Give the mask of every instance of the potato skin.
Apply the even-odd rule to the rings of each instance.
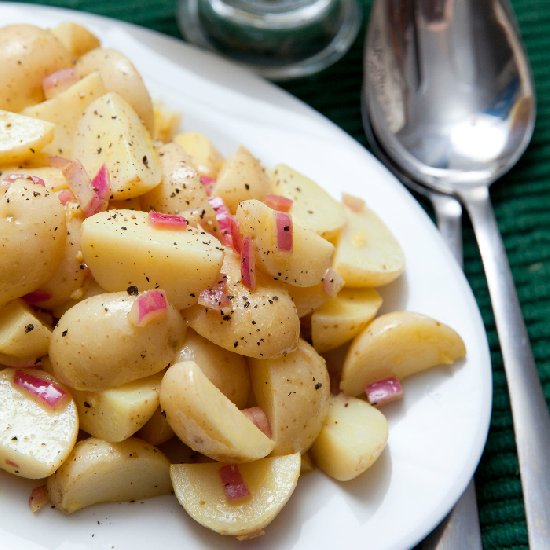
[[[45,76],[72,64],[72,57],[70,53],[56,37],[52,32],[33,25],[23,24],[3,26],[0,30],[0,80],[3,84],[0,88],[0,109],[5,109],[16,113],[25,107],[42,101],[44,97],[42,86],[42,81]]]
[[[59,380],[78,390],[98,391],[119,386],[156,373],[167,367],[175,358],[177,350],[185,334],[185,326],[178,312],[171,305],[165,316],[142,327],[136,327],[128,320],[128,314],[136,297],[124,292],[100,294],[79,302],[62,316],[53,332],[50,347],[50,357],[54,373]]]

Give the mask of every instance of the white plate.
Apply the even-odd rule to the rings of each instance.
[[[456,328],[465,340],[469,356],[463,364],[418,375],[405,382],[405,401],[388,409],[390,432],[388,448],[372,469],[355,482],[334,483],[318,472],[303,477],[290,502],[261,539],[246,544],[247,548],[321,549],[356,546],[383,549],[411,547],[430,531],[457,500],[477,465],[486,437],[490,415],[491,395],[490,361],[484,329],[474,298],[463,276],[428,217],[398,182],[364,149],[331,123],[276,87],[228,63],[169,38],[119,22],[75,12],[17,4],[0,4],[0,23],[27,22],[48,26],[63,20],[75,20],[89,26],[108,45],[122,50],[138,65],[154,97],[184,112],[182,128],[204,130],[226,154],[242,142],[269,166],[283,161],[311,176],[336,196],[345,191],[363,196],[392,229],[405,250],[408,274],[398,283],[385,290],[385,309],[404,308],[428,314]],[[139,503],[95,506],[68,517],[48,508],[33,516],[26,504],[33,482],[27,482],[3,473],[0,477],[0,549],[93,549],[192,549],[216,547],[243,549],[243,544],[214,534],[191,521],[172,496]]]

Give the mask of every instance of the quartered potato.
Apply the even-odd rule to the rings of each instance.
[[[254,462],[239,465],[240,472],[250,492],[249,498],[237,503],[230,502],[226,499],[219,471],[226,464],[222,463],[198,464],[175,464],[170,467],[170,473],[175,493],[180,503],[190,516],[200,524],[222,535],[248,536],[260,533],[277,515],[288,501],[296,487],[300,472],[300,453],[261,459]]]
[[[343,365],[340,389],[347,395],[353,396],[361,394],[365,390],[365,385],[393,376],[401,379],[432,367],[451,364],[465,357],[466,350],[463,340],[457,332],[448,326],[427,316],[407,311],[399,311],[382,315],[369,324],[365,330],[355,338],[349,349]]]
[[[371,210],[366,207],[360,212],[355,212],[345,205],[344,210],[346,214],[347,224],[339,238],[337,244],[333,267],[344,279],[346,286],[359,287],[373,287],[385,285],[391,282],[401,275],[404,269],[405,262],[402,250],[398,242],[382,220]]]
[[[301,318],[310,314],[329,300],[330,298],[323,288],[323,282],[310,287],[301,287],[290,285],[285,285],[285,286],[297,309],[298,315]]]
[[[222,164],[223,159],[220,153],[209,139],[204,134],[196,132],[185,132],[176,135],[173,141],[182,147],[191,158],[194,165],[200,174],[208,177],[215,178],[218,174]]]
[[[8,368],[0,371],[0,468],[12,474],[31,479],[39,479],[50,475],[57,470],[66,459],[74,446],[78,431],[78,416],[74,402],[69,398],[57,408],[52,408],[35,400],[33,396],[13,382],[16,370]],[[34,369],[24,369],[26,373],[51,382],[56,382],[52,376],[42,371]]]
[[[226,397],[210,381],[194,361],[185,361],[169,367],[162,381],[160,391],[160,402],[169,424],[179,438],[194,450],[214,459],[236,462],[246,462],[264,457],[270,453],[274,444],[259,428]]]
[[[68,21],[58,24],[50,30],[76,59],[91,50],[100,47],[100,39],[87,29],[77,23]]]
[[[172,489],[169,471],[170,463],[160,450],[134,437],[119,443],[110,443],[94,438],[90,438],[76,443],[73,451],[61,468],[47,480],[47,488],[51,504],[64,513],[69,514],[96,503],[133,501],[145,499],[170,493]]]
[[[153,445],[160,445],[170,440],[176,435],[166,420],[165,415],[159,406],[155,411],[151,417],[136,434],[137,437]]]
[[[378,458],[386,446],[388,435],[388,428],[386,419],[380,411],[365,401],[340,394],[330,398],[330,406],[319,435],[309,451],[312,458],[316,465],[325,473],[336,480],[345,481],[353,479],[369,468]]]

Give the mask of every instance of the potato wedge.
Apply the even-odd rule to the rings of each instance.
[[[71,398],[59,408],[53,409],[39,403],[23,390],[13,384],[15,370],[9,368],[0,371],[0,468],[12,474],[31,479],[39,479],[50,475],[58,469],[70,453],[76,441],[78,430],[78,417],[75,405]],[[56,381],[52,376],[40,370],[25,369],[26,373],[51,381]]]
[[[169,424],[180,439],[194,450],[216,460],[224,460],[238,462],[252,461],[264,457],[270,453],[273,448],[274,443],[259,429],[225,396],[210,381],[194,361],[185,361],[169,367],[162,381],[160,391],[160,402]]]
[[[197,302],[200,291],[217,283],[223,259],[223,248],[217,239],[195,228],[172,229],[155,227],[149,221],[149,213],[126,210],[119,210],[99,213],[86,219],[82,225],[81,244],[84,259],[98,283],[108,291],[122,290],[134,285],[141,291],[146,289],[161,288],[166,291],[170,302],[178,309],[186,308]]]
[[[320,433],[309,452],[316,465],[326,474],[339,481],[345,481],[353,479],[368,469],[380,456],[387,444],[388,432],[387,420],[380,411],[363,400],[340,395],[331,397],[329,410]]]
[[[215,463],[207,464],[175,464],[170,467],[170,473],[176,497],[188,514],[200,524],[222,535],[246,536],[256,534],[270,524],[288,501],[296,487],[300,472],[300,454],[295,454],[263,459],[250,463],[240,465],[239,470],[250,492],[250,498],[238,503],[227,502],[219,473],[224,464]]]
[[[155,411],[151,417],[136,434],[137,437],[153,445],[160,445],[168,441],[173,438],[175,434],[165,417],[159,406]]]
[[[399,311],[380,316],[368,325],[366,329],[354,339],[349,349],[344,362],[340,388],[346,395],[355,396],[360,394],[365,390],[365,385],[392,376],[401,379],[432,367],[451,364],[465,357],[466,351],[465,345],[459,334],[450,327],[425,315],[407,311]]]
[[[151,138],[137,114],[127,102],[117,93],[111,92],[100,97],[88,105],[78,125],[73,145],[73,158],[80,160],[89,176],[94,177],[104,163],[109,171],[112,199],[119,200],[138,196],[159,185],[161,178],[161,169],[159,159]]]
[[[404,270],[405,261],[403,252],[398,242],[382,220],[371,210],[366,207],[360,212],[355,212],[345,205],[344,209],[347,219],[347,224],[338,240],[335,254],[333,267],[344,279],[346,286],[365,287],[373,287],[385,285],[391,282],[401,275]]]
[[[76,59],[89,51],[101,46],[99,38],[84,27],[74,22],[67,21],[57,25],[50,30]]]
[[[132,382],[119,387],[98,392],[90,392],[73,390],[72,394],[77,407],[80,421],[80,428],[94,437],[111,443],[123,441],[131,436],[144,426],[158,408],[159,400],[158,395],[163,372]]]
[[[273,170],[272,179],[275,193],[284,196],[293,200],[291,211],[294,222],[302,227],[312,230],[326,239],[331,241],[338,236],[346,223],[346,216],[342,204],[331,196],[318,184],[303,174],[284,164],[280,164]]]
[[[177,134],[174,138],[173,141],[181,146],[191,158],[194,165],[200,174],[206,176],[213,178],[217,177],[223,161],[221,154],[212,143],[204,134],[196,132],[185,132]]]
[[[334,246],[316,233],[293,223],[293,249],[289,252],[278,250],[276,243],[276,227],[275,216],[276,212],[263,203],[257,200],[247,200],[240,203],[237,209],[236,218],[243,236],[249,236],[254,239],[257,263],[264,271],[275,279],[294,286],[305,287],[313,286],[321,283],[326,270],[330,267],[334,250]]]
[[[365,289],[343,288],[336,297],[332,298],[312,313],[311,318],[311,335],[314,348],[320,353],[336,348],[353,338],[363,330],[376,314],[382,303],[382,297],[373,289]]]
[[[73,451],[61,468],[47,480],[47,488],[51,503],[62,512],[68,514],[97,503],[135,501],[171,493],[171,488],[168,459],[156,448],[136,438],[132,438],[119,443],[108,443],[95,438],[90,438],[77,443]]]
[[[52,123],[35,118],[31,116],[26,116],[6,111],[0,110],[0,164],[6,164],[24,161],[32,158],[38,152],[54,139],[55,127]]]
[[[297,350],[283,357],[269,360],[250,359],[250,369],[252,384],[257,403],[264,411],[269,421],[275,446],[272,452],[275,456],[297,452],[301,453],[307,450],[318,435],[328,410],[330,391],[330,382],[324,359],[305,341],[300,339]]]
[[[322,283],[317,284],[317,285],[309,287],[301,287],[290,285],[285,285],[285,287],[289,293],[297,309],[298,315],[301,319],[302,318],[308,315],[328,301],[330,297],[328,295],[325,291]]]

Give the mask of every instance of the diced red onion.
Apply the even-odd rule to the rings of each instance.
[[[131,323],[138,327],[142,327],[159,318],[167,314],[168,304],[164,290],[154,289],[145,291],[138,296],[134,302],[130,311],[129,316]]]
[[[63,157],[59,156],[49,156],[48,158],[49,164],[50,166],[61,169],[62,170],[69,165],[72,161]]]
[[[81,203],[85,216],[88,217],[101,211],[105,211],[108,206],[110,194],[110,184],[109,175],[105,164],[102,164],[98,172],[91,181],[91,186],[93,193],[88,204],[84,208]]]
[[[13,461],[9,459],[5,459],[5,464],[14,468],[18,469],[19,467],[19,465]]]
[[[385,379],[375,382],[366,386],[365,391],[368,401],[373,405],[380,406],[401,399],[403,396],[403,388],[397,377],[390,377]]]
[[[66,205],[67,203],[75,200],[75,197],[72,192],[66,189],[61,191],[58,194],[58,198],[61,204]]]
[[[228,501],[233,501],[243,499],[249,497],[250,493],[241,473],[238,465],[234,464],[230,465],[225,465],[220,468],[219,473],[221,481],[223,485],[225,495]]]
[[[293,229],[292,218],[288,213],[280,212],[275,212],[276,230],[276,235],[277,249],[280,251],[291,252],[293,247]]]
[[[242,411],[255,425],[258,428],[268,437],[271,438],[272,434],[269,421],[264,411],[259,407],[255,406],[242,410]]]
[[[29,506],[32,512],[35,513],[42,509],[42,508],[48,504],[49,500],[49,496],[47,490],[47,486],[44,484],[33,489],[29,498]]]
[[[79,76],[75,68],[64,68],[48,75],[43,79],[42,84],[43,89],[46,99],[50,99],[60,92],[68,88],[79,80]]]
[[[280,195],[272,194],[267,194],[263,199],[263,201],[266,205],[275,210],[283,212],[288,212],[291,208],[293,204],[293,200],[289,198]]]
[[[238,228],[236,221],[223,201],[220,197],[211,197],[208,199],[210,205],[214,210],[220,233],[220,241],[225,245],[238,251],[239,245],[235,236],[239,235]]]
[[[206,191],[209,196],[212,194],[213,188],[216,180],[212,177],[205,175],[200,175],[199,177],[201,182],[205,188]]]
[[[45,183],[43,179],[37,176],[33,175],[29,175],[21,173],[13,173],[9,174],[2,178],[2,181],[8,183],[12,183],[17,180],[21,179],[25,179],[31,181],[35,184],[45,187]]]
[[[322,280],[323,284],[323,290],[328,296],[335,297],[345,285],[345,282],[342,276],[332,268],[327,268],[324,275]]]
[[[35,290],[23,296],[22,299],[25,302],[30,305],[37,305],[47,301],[51,298],[51,294],[46,291],[40,290]]]
[[[366,205],[364,200],[358,197],[346,193],[342,193],[342,201],[344,205],[345,205],[353,211],[358,213],[364,210]]]
[[[83,166],[78,160],[74,161],[71,161],[63,166],[61,166],[62,172],[66,179],[71,191],[78,200],[82,211],[86,216],[88,211],[90,211],[90,206],[94,200],[95,194],[90,179]],[[63,163],[60,160],[60,165]]]
[[[226,280],[225,278],[215,286],[204,290],[199,293],[198,304],[210,309],[221,310],[230,306],[231,302],[228,297]]]
[[[241,274],[243,283],[249,290],[254,290],[256,286],[255,259],[255,248],[253,239],[248,236],[243,239],[241,250]]]
[[[44,404],[53,409],[58,407],[68,399],[68,395],[66,391],[54,382],[34,375],[22,370],[16,370],[14,373],[13,382],[15,386],[19,387]]]
[[[178,215],[174,215],[153,211],[149,211],[149,223],[155,227],[171,229],[182,229],[188,226],[188,221],[183,217]]]

